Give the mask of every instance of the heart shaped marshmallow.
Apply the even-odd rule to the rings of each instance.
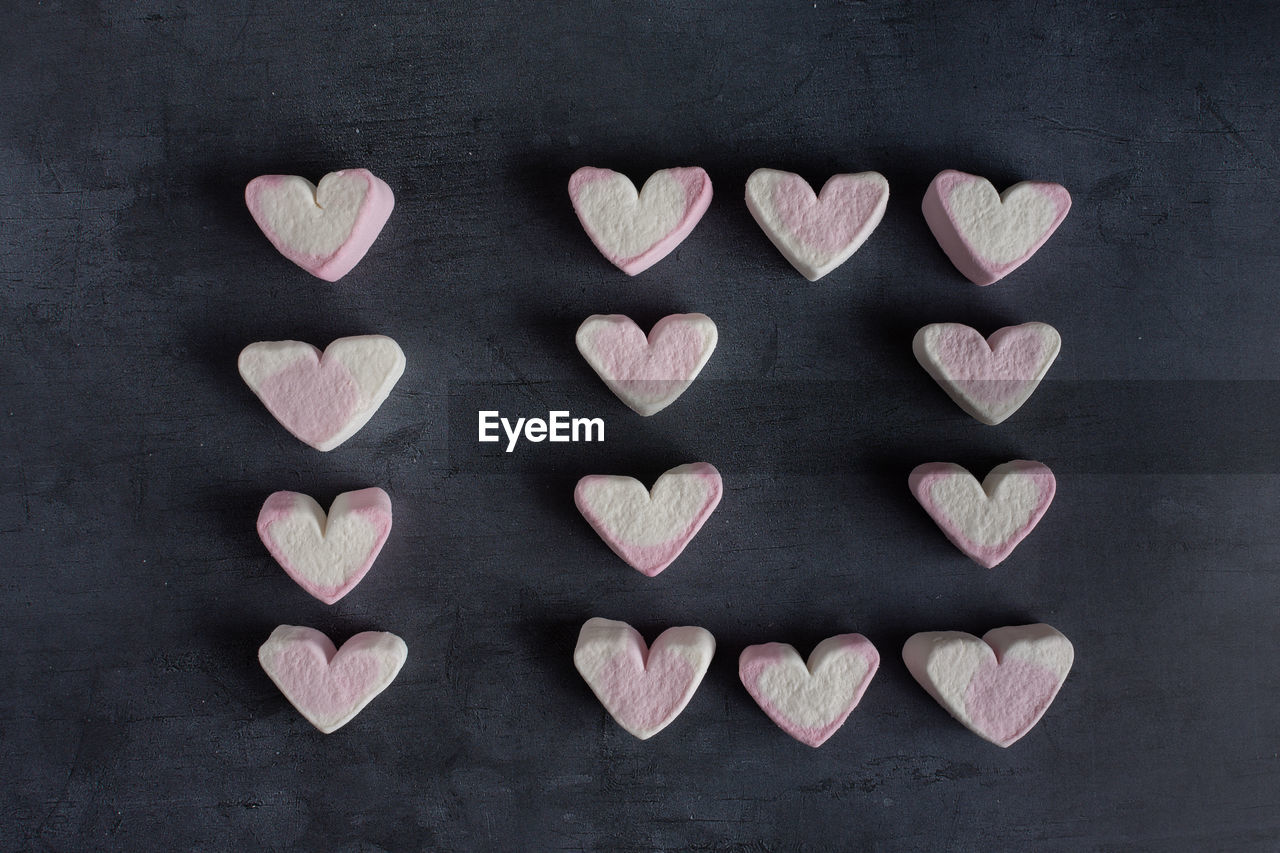
[[[949,539],[964,553],[984,567],[991,568],[1003,561],[1037,524],[1054,497],[1057,483],[1050,469],[1038,461],[1015,460],[993,467],[981,484],[964,468],[953,463],[928,463],[916,467],[908,478],[912,493]]]
[[[1056,329],[1045,323],[1033,322],[999,329],[986,340],[972,327],[954,323],[935,323],[920,329],[913,340],[913,351],[920,364],[962,409],[984,424],[993,425],[1001,423],[1020,408],[1034,391],[1060,352],[1061,338]]]
[[[746,187],[746,203],[757,223],[788,261],[809,281],[816,281],[843,263],[860,248],[881,221],[887,205],[890,187],[884,176],[876,172],[833,175],[816,196],[807,182],[797,174],[770,169],[758,169],[749,177]]]
[[[259,536],[272,555],[290,577],[311,595],[328,604],[334,604],[357,585],[369,570],[386,540],[392,525],[392,510],[389,496],[379,487],[338,494],[327,516],[318,503],[307,494],[285,491],[273,493],[264,504],[256,523]]]
[[[976,284],[989,285],[999,280],[1027,261],[1051,236],[1066,216],[1071,206],[1071,196],[1065,188],[1055,183],[1026,181],[1013,185],[1000,194],[986,178],[948,169],[937,175],[927,189],[922,205],[924,216],[937,241],[959,271]]]
[[[706,171],[697,167],[683,167],[660,170],[649,177],[638,195],[633,183],[623,174],[606,169],[585,166],[574,172],[569,181],[569,192],[573,206],[587,234],[606,259],[630,275],[636,275],[664,258],[686,238],[708,208],[712,195],[711,183]]]
[[[327,734],[345,725],[394,680],[407,658],[407,647],[401,638],[386,632],[363,632],[351,637],[339,651],[323,633],[307,627],[280,625],[259,649],[259,661],[264,670],[286,698],[315,727]]]
[[[1047,624],[1035,624],[992,629],[980,639],[970,634],[952,631],[918,633],[909,638],[903,648],[903,659],[914,678],[949,713],[977,735],[1004,748],[1010,746],[1036,725],[1056,696],[1074,662],[1074,648],[1067,638]]]
[[[650,416],[667,407],[685,391],[700,372],[715,349],[718,337],[715,323],[703,314],[678,314],[665,317],[656,323],[647,338],[639,327],[625,315],[594,315],[586,319],[576,333],[576,344],[585,360],[625,404],[643,416]]]
[[[723,490],[720,474],[710,463],[683,464],[660,475],[650,492],[638,479],[615,475],[588,475],[580,480],[575,489],[575,502],[578,509],[610,548],[627,563],[649,577],[658,575],[679,556],[719,503]]]
[[[647,648],[642,636],[627,623],[595,617],[589,620],[582,627],[574,654],[574,665],[610,715],[627,731],[641,740],[648,739],[671,723],[685,708],[700,684],[714,654],[715,640],[709,632],[699,627],[675,627],[667,629]]]
[[[739,676],[748,692],[767,715],[788,734],[809,746],[818,747],[840,728],[860,700],[879,666],[879,654],[867,638],[859,634],[844,634],[825,639],[814,648],[807,664],[792,645],[777,643],[748,646],[740,655]]]
[[[268,175],[255,178],[246,186],[245,201],[256,223],[281,254],[311,274],[330,282],[340,279],[362,259],[383,228],[394,206],[394,196],[388,185],[365,169],[350,169],[326,174],[317,187],[303,177],[288,175]]]
[[[240,354],[238,364],[242,378],[281,424],[297,438],[321,451],[328,451],[341,444],[366,424],[385,399],[404,371],[405,357],[397,343],[384,335],[345,337],[334,341],[322,352],[310,344],[294,341],[261,342],[248,345]]]

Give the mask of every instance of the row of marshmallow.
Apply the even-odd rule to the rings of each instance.
[[[1039,321],[1001,328],[986,339],[972,327],[955,323],[932,323],[918,330],[911,345],[918,362],[959,406],[983,424],[998,425],[1018,410],[1036,389],[1061,350],[1061,337],[1055,328]],[[718,344],[718,328],[706,314],[672,314],[658,321],[647,336],[636,323],[624,315],[592,315],[583,322],[575,335],[576,345],[586,361],[622,402],[643,416],[651,416],[675,402],[700,373]]]
[[[311,496],[286,490],[270,494],[259,514],[256,530],[270,553],[291,578],[314,597],[331,605],[351,591],[368,573],[386,541],[392,526],[392,504],[386,492],[376,487],[338,494],[327,513]],[[628,564],[650,578],[660,574],[682,553],[719,504],[724,490],[719,470],[707,462],[680,465],[662,474],[650,490],[636,478],[620,475],[586,475],[575,486],[574,498],[577,508],[606,544]],[[951,463],[929,463],[915,467],[909,478],[910,490],[943,532],[965,554],[988,569],[1003,561],[1039,522],[1056,493],[1056,481],[1050,469],[1037,461],[1015,460],[996,467],[980,482],[962,467]]]
[[[271,413],[292,435],[322,451],[333,449],[359,430],[375,413],[403,373],[406,359],[397,342],[379,334],[336,339],[322,352],[311,344],[297,341],[258,342],[245,347],[238,359],[239,374]],[[934,323],[920,329],[913,341],[913,351],[923,367],[959,406],[984,424],[999,424],[1019,409],[1036,389],[1061,349],[1060,334],[1049,324],[1034,322],[999,329],[986,340],[974,329],[957,323]],[[647,337],[633,321],[622,315],[593,315],[583,322],[576,334],[576,345],[587,362],[625,404],[645,417],[665,409],[687,390],[708,361],[719,339],[715,323],[703,314],[675,314],[658,321]]]
[[[722,476],[712,464],[700,462],[678,466],[663,473],[649,490],[636,478],[620,475],[589,475],[580,479],[575,489],[575,504],[591,526],[619,557],[646,576],[654,577],[664,570],[681,554],[719,504],[723,491]],[[958,464],[943,462],[925,463],[914,468],[908,478],[909,489],[949,540],[974,561],[989,569],[1002,562],[1037,525],[1056,495],[1056,480],[1051,470],[1040,462],[1015,460],[994,467],[981,482]]]
[[[1061,184],[1039,181],[1022,181],[1000,193],[983,177],[947,169],[932,180],[922,201],[922,212],[938,243],[960,272],[977,285],[993,284],[1027,261],[1055,231],[1070,210],[1071,196]],[[799,174],[772,169],[756,169],[746,183],[745,202],[754,219],[783,256],[808,280],[815,281],[847,261],[863,244],[882,220],[888,203],[889,181],[875,171],[831,176],[817,195]],[[694,228],[710,204],[712,192],[709,175],[699,167],[663,169],[650,176],[638,194],[629,177],[608,169],[583,167],[570,176],[569,193],[575,210],[588,236],[607,259],[629,275],[636,275],[668,255]]]
[[[316,185],[297,175],[258,176],[246,186],[245,201],[258,226],[283,255],[312,274],[332,282],[344,276],[364,257],[392,212],[395,198],[389,186],[364,168],[329,173]],[[1071,208],[1071,196],[1061,184],[1024,180],[999,194],[987,178],[947,169],[932,180],[921,203],[924,217],[945,253],[965,276],[980,286],[994,283],[1028,260],[1056,230]],[[771,241],[800,273],[812,282],[834,270],[856,252],[880,223],[888,204],[889,184],[882,174],[872,171],[831,176],[817,195],[801,175],[773,169],[757,169],[746,182],[745,200],[750,212]],[[671,253],[691,232],[710,205],[713,187],[706,171],[698,167],[667,168],[653,173],[639,191],[626,175],[607,169],[583,166],[569,178],[569,194],[575,212],[592,242],[609,261],[629,275],[639,274]]]
[[[939,704],[974,733],[1002,747],[1009,747],[1037,724],[1058,693],[1074,662],[1074,648],[1066,637],[1047,624],[994,628],[981,638],[958,631],[917,633],[908,639],[901,654],[910,673]],[[700,627],[669,627],[648,647],[640,633],[626,623],[597,617],[583,624],[573,656],[574,665],[610,715],[629,733],[644,741],[665,728],[686,708],[707,671],[717,646],[711,633]],[[873,644],[861,634],[841,634],[819,642],[806,662],[792,645],[774,642],[746,647],[739,657],[739,678],[758,705],[782,730],[807,746],[819,747],[839,729],[858,704],[879,667],[881,657]],[[259,663],[292,705],[319,730],[329,734],[347,723],[392,682],[407,659],[407,647],[401,638],[387,632],[364,632],[349,639],[339,651],[323,633],[305,626],[279,626],[259,649]]]

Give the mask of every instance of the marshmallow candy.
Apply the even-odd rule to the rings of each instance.
[[[246,186],[245,201],[256,223],[281,254],[308,272],[327,281],[336,281],[350,271],[364,256],[381,231],[394,206],[394,194],[385,183],[364,169],[352,169],[325,174],[317,187],[302,177],[287,175],[268,175],[255,178]]]
[[[903,648],[903,659],[914,678],[949,713],[977,735],[1001,747],[1009,747],[1036,725],[1056,696],[1074,662],[1074,651],[1069,639],[1047,624],[1002,627],[987,632],[981,639],[967,633],[951,631],[919,633],[909,638]]]
[[[826,183],[817,197],[805,179],[793,173],[769,169],[758,169],[749,178],[746,187],[746,203],[753,216],[767,236],[792,265],[808,280],[815,281],[845,262],[864,243],[880,222],[886,209],[889,193],[888,181],[878,172],[833,175]]]
[[[629,733],[642,740],[648,739],[671,723],[685,708],[700,684],[714,655],[715,641],[709,632],[699,627],[675,627],[667,629],[647,648],[642,636],[627,623],[595,617],[587,621],[582,627],[574,654],[574,665],[610,715]]]
[[[879,666],[879,654],[869,640],[859,634],[844,634],[828,638],[817,645],[810,654],[807,665],[792,645],[776,643],[748,646],[741,654],[739,664],[740,679],[754,700],[777,725],[794,738],[812,747],[819,747],[842,725],[857,705]]]
[[[389,496],[379,487],[340,494],[333,502],[328,515],[312,497],[301,493],[282,491],[272,494],[263,505],[257,524],[259,536],[272,555],[290,577],[311,595],[328,604],[333,604],[355,587],[369,570],[386,540],[392,525],[392,510]]]
[[[989,285],[999,280],[1027,261],[1049,238],[1067,215],[1072,199],[1065,188],[1056,183],[1027,181],[1016,184],[999,194],[986,178],[948,169],[937,175],[927,189],[922,205],[923,214],[937,241],[959,271],[976,284]]]
[[[627,563],[649,577],[659,574],[678,557],[717,506],[722,495],[722,481],[718,470],[709,463],[691,463],[672,468],[660,476],[650,492],[640,481],[630,477],[614,475],[588,475],[580,480],[575,489],[575,503],[581,513],[610,548]]]
[[[341,444],[366,424],[385,399],[404,371],[405,357],[397,343],[386,336],[370,335],[343,338],[333,341],[323,353],[311,344],[294,341],[262,342],[249,345],[240,354],[238,364],[242,378],[282,425],[299,439],[321,451],[328,451]]]
[[[331,733],[346,724],[395,679],[407,657],[407,646],[401,638],[386,632],[363,632],[351,637],[339,651],[323,633],[307,627],[280,625],[259,649],[259,660],[264,670],[286,698],[307,720],[324,733]]]
[[[916,467],[908,478],[912,493],[949,539],[964,553],[984,567],[991,568],[1003,561],[1037,524],[1054,497],[1057,483],[1050,469],[1039,462],[1016,460],[993,467],[981,484],[964,468],[953,463],[928,463]]]
[[[587,362],[625,404],[643,416],[650,416],[667,407],[685,391],[700,372],[715,349],[718,337],[715,323],[703,314],[678,314],[665,317],[656,323],[647,338],[633,321],[622,315],[593,315],[585,320],[576,333],[577,347]]]
[[[993,425],[1001,423],[1021,407],[1034,391],[1058,355],[1061,345],[1060,334],[1046,323],[1033,322],[999,329],[986,340],[975,330],[962,324],[936,323],[920,329],[913,340],[913,351],[920,364],[962,409],[984,424]]]
[[[574,172],[569,181],[569,192],[573,206],[588,236],[607,259],[629,275],[636,275],[665,257],[683,241],[696,225],[710,204],[712,189],[709,177],[702,168],[690,167],[665,169],[651,174],[638,195],[633,183],[623,174],[606,169],[583,167]]]

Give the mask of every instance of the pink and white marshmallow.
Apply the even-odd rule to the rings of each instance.
[[[938,173],[929,186],[922,202],[923,214],[938,243],[959,271],[977,285],[991,285],[1027,261],[1051,236],[1066,216],[1071,206],[1071,196],[1065,188],[1055,182],[1021,181],[999,194],[986,178],[953,170]]]
[[[259,650],[259,663],[290,703],[321,732],[329,734],[349,722],[396,678],[407,657],[407,646],[401,638],[386,632],[363,632],[352,637],[338,650],[324,633],[308,627],[282,625],[276,628]]]
[[[688,236],[708,208],[712,197],[711,181],[706,172],[698,167],[669,168],[652,173],[638,194],[632,181],[623,174],[608,169],[584,167],[574,172],[568,183],[571,202],[587,234],[605,258],[629,275],[636,275],[666,257]]]
[[[691,385],[713,353],[718,339],[717,327],[705,314],[670,314],[656,323],[647,337],[637,324],[624,315],[593,315],[583,322],[576,333],[576,344],[583,357],[614,393],[629,407],[643,416],[650,416],[669,406]]]
[[[913,677],[949,713],[977,735],[1001,747],[1009,747],[1038,723],[1064,684],[1074,660],[1074,648],[1066,637],[1046,623],[998,628],[987,632],[981,639],[968,633],[952,631],[918,633],[909,638],[903,648],[903,659]]]
[[[742,683],[763,711],[785,732],[797,740],[812,747],[819,747],[840,728],[860,701],[878,668],[880,660],[878,652],[868,639],[859,634],[842,634],[822,640],[811,652],[807,664],[794,647],[788,644],[776,643],[748,646],[739,657],[739,673]]]
[[[337,281],[357,265],[379,235],[394,207],[394,196],[388,185],[365,169],[350,169],[326,174],[316,186],[303,177],[288,175],[267,175],[254,178],[245,189],[245,201],[256,223],[280,253],[308,272],[326,281]]]
[[[575,487],[575,504],[586,520],[612,550],[627,563],[648,577],[654,577],[671,564],[684,550],[718,505],[723,491],[721,475],[710,463],[698,462],[679,466],[661,474],[650,491],[638,479],[617,475],[587,475]]]
[[[339,494],[333,502],[327,515],[318,503],[307,494],[285,491],[275,492],[264,503],[257,522],[259,536],[271,554],[290,577],[311,595],[327,604],[333,604],[353,589],[369,571],[389,535],[392,523],[392,503],[384,490],[375,487]]]
[[[876,172],[838,174],[829,178],[817,196],[802,177],[793,173],[771,169],[758,169],[748,178],[745,197],[748,208],[763,231],[789,262],[809,281],[815,281],[841,265],[859,249],[881,221],[887,206],[890,186],[884,176]]]
[[[260,342],[248,345],[239,355],[238,365],[241,376],[270,412],[288,431],[307,444],[321,451],[328,451],[340,445],[366,424],[386,398],[404,371],[406,357],[393,339],[379,335],[345,337],[334,341],[322,352],[311,344],[295,341]]]
[[[1002,562],[1039,522],[1055,495],[1056,481],[1051,470],[1040,462],[1015,460],[997,466],[991,470],[980,484],[970,472],[955,463],[936,462],[920,465],[911,472],[908,482],[911,492],[951,542],[974,561],[989,569]]]
[[[667,629],[648,648],[639,632],[624,622],[595,617],[582,626],[574,654],[574,665],[610,715],[629,733],[644,741],[666,727],[684,710],[704,677],[715,651],[715,640],[709,632],[699,627],[675,627]]]
[[[970,326],[953,323],[935,323],[920,329],[913,340],[913,351],[918,361],[951,398],[965,411],[984,424],[995,425],[1004,421],[1021,407],[1035,390],[1060,352],[1061,338],[1056,329],[1045,323],[1033,322],[999,329],[986,340]]]

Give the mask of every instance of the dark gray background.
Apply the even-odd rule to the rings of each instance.
[[[1277,167],[1280,14],[1271,3],[552,3],[217,3],[11,3],[0,31],[1,522],[6,659],[0,683],[0,848],[46,850],[1274,850],[1280,842],[1280,629],[1280,524]],[[908,677],[898,651],[913,631],[987,628],[1047,620],[1075,642],[1077,665],[1043,723],[1004,751],[964,731]],[[405,376],[370,425],[337,451],[323,455],[287,436],[237,378],[235,356],[247,342],[292,338],[316,343],[363,332],[394,336],[409,358]],[[1038,256],[1003,282],[982,290],[963,280],[935,245],[918,210],[927,182],[941,168],[1062,182],[1074,195],[1072,214]],[[321,174],[351,165],[369,167],[395,189],[397,209],[366,260],[337,285],[313,279],[277,255],[243,209],[242,186],[258,173]],[[708,677],[682,717],[648,743],[634,740],[609,719],[570,664],[578,626],[594,614],[630,621],[650,638],[669,624],[704,625],[720,644]],[[293,586],[257,541],[253,520],[270,491],[299,489],[320,499],[372,484],[391,493],[396,525],[374,570],[348,598],[329,608]],[[817,185],[834,172],[878,169],[892,184],[885,221],[854,259],[815,285],[803,281],[768,243],[741,202],[744,180],[759,165],[797,171]],[[569,173],[588,163],[643,177],[667,165],[703,165],[716,193],[704,221],[672,256],[633,280],[603,261],[578,226],[565,193]],[[727,484],[722,505],[679,561],[650,581],[616,559],[572,508],[572,484],[586,472],[644,477],[695,459],[717,464]],[[1058,473],[1059,495],[1041,525],[1003,566],[986,572],[951,547],[907,493],[906,474],[919,461],[953,460],[979,471],[1013,457],[1043,460]],[[735,675],[743,646],[775,639],[801,647],[846,630],[871,637],[885,663],[850,722],[818,751],[791,741],[754,706]],[[956,409],[911,358],[910,335],[928,321],[961,321],[984,331],[1033,319],[1055,324],[1065,341],[1049,382],[1004,426],[985,428]],[[392,630],[408,642],[410,658],[395,684],[340,733],[320,736],[283,699],[256,664],[256,648],[278,623],[314,625],[340,641],[362,629]],[[572,332],[589,313],[625,312],[645,326],[673,311],[704,311],[719,323],[721,344],[697,384],[667,412],[642,420],[615,400],[575,353]],[[521,446],[511,457],[474,443],[477,407],[528,417],[561,405],[608,422],[604,446]]]

